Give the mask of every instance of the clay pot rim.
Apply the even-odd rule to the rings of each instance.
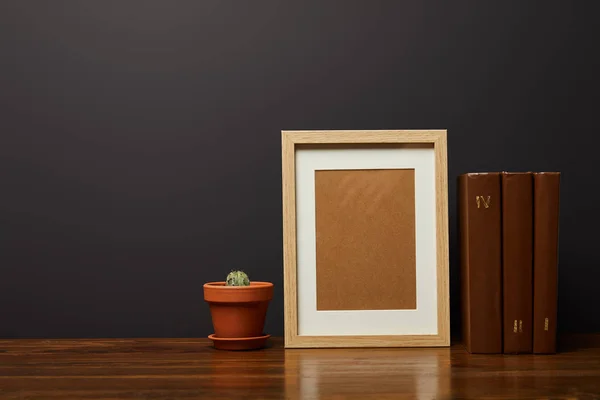
[[[269,282],[257,281],[251,281],[249,286],[226,286],[226,281],[217,281],[215,282],[208,282],[203,285],[204,288],[208,288],[216,290],[248,290],[261,289],[266,288],[273,287],[273,283]]]

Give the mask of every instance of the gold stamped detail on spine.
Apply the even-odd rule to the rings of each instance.
[[[547,318],[545,318],[544,330],[547,331],[548,331],[549,327],[549,319]]]
[[[484,208],[489,208],[491,200],[491,196],[488,195],[486,200],[484,197],[485,196],[481,196],[477,195],[476,198],[477,208],[481,208],[481,206],[482,204]]]
[[[514,333],[517,333],[517,320],[514,320],[514,325],[513,329]]]
[[[519,332],[523,332],[523,322],[521,319],[519,322]]]

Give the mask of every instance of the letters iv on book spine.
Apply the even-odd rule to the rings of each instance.
[[[458,176],[458,213],[461,279],[462,335],[467,351],[471,353],[491,354],[502,353],[502,313],[501,304],[502,298],[501,243],[501,178],[498,172],[469,173]]]
[[[503,282],[503,352],[509,354],[532,353],[533,291],[533,174],[529,172],[512,173],[508,172],[502,172],[502,222]]]
[[[557,316],[558,256],[559,228],[559,212],[560,172],[541,172],[534,174],[534,249],[533,325],[533,352],[539,354],[556,352]]]

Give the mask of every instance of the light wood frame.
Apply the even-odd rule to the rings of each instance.
[[[353,347],[441,347],[450,345],[449,275],[448,236],[447,142],[447,130],[343,130],[327,131],[318,131],[282,131],[282,185],[283,219],[284,295],[284,344],[286,348]],[[426,144],[433,145],[435,162],[436,229],[437,273],[437,313],[438,333],[434,335],[316,336],[298,335],[297,262],[296,218],[296,145],[316,145],[329,144]]]

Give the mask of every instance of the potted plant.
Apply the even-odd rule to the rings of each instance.
[[[204,299],[209,305],[214,331],[209,337],[213,342],[216,348],[235,350],[252,349],[262,347],[270,336],[264,334],[263,329],[269,303],[273,295],[273,284],[269,282],[250,281],[247,274],[242,271],[234,270],[228,274],[225,281],[204,283]]]

